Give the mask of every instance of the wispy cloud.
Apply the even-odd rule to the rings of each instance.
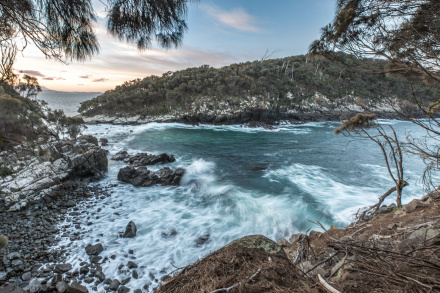
[[[88,79],[92,76],[90,75],[82,75],[84,76],[79,76],[80,78],[84,79]]]
[[[93,82],[104,82],[108,80],[109,79],[103,78],[98,78],[100,79],[95,79],[91,81]]]
[[[23,74],[34,76],[44,77],[46,76],[39,71],[31,70],[20,70],[19,72]]]
[[[261,32],[261,29],[256,26],[257,22],[256,18],[248,13],[242,8],[237,8],[230,11],[223,10],[217,6],[213,5],[201,5],[201,8],[211,17],[222,24],[242,31],[253,32]]]
[[[54,77],[46,76],[48,77],[44,77],[41,79],[46,80],[66,80],[65,78],[61,77]]]

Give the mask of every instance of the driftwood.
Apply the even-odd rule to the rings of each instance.
[[[321,275],[318,274],[318,278],[320,283],[322,284],[320,285],[323,285],[326,290],[331,293],[341,293],[341,292],[334,288],[325,281],[321,276]]]

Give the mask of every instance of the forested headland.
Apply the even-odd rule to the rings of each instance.
[[[438,92],[438,87],[428,86],[420,79],[415,79],[411,84],[400,76],[386,74],[389,62],[378,59],[358,59],[351,55],[338,53],[339,61],[335,61],[322,57],[304,55],[234,64],[220,68],[215,68],[205,65],[200,67],[165,73],[161,76],[151,76],[126,82],[96,98],[82,103],[79,112],[86,117],[101,115],[112,117],[126,117],[137,116],[141,117],[184,114],[195,115],[203,111],[212,115],[226,112],[232,108],[242,111],[248,111],[256,108],[283,113],[309,103],[314,96],[313,102],[328,109],[331,102],[335,108],[344,101],[363,108],[375,103],[387,103],[389,99],[398,99],[402,101],[414,102],[413,92],[408,89],[412,87],[417,98],[427,105],[433,101]]]

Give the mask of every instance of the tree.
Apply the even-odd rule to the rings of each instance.
[[[338,0],[336,15],[333,22],[322,29],[322,37],[311,44],[309,51],[314,54],[322,54],[335,57],[334,51],[338,51],[353,54],[359,58],[372,56],[384,58],[391,62],[387,72],[397,73],[409,76],[421,76],[440,83],[440,2],[435,0]]]
[[[22,80],[15,86],[15,88],[23,97],[31,99],[32,98],[36,98],[37,94],[42,91],[37,78],[28,75],[24,75]]]
[[[352,54],[360,58],[373,56],[388,60],[390,64],[385,68],[385,72],[404,76],[413,84],[416,79],[423,78],[426,83],[438,86],[440,82],[440,2],[436,0],[338,0],[336,14],[333,22],[323,28],[321,38],[310,45],[309,53],[318,54],[334,59],[340,59],[337,51]],[[396,111],[403,117],[421,127],[432,141],[428,143],[424,140],[407,137],[406,150],[421,157],[427,163],[424,178],[427,179],[425,186],[432,186],[430,171],[440,170],[440,122],[434,118],[433,113],[440,101],[438,96],[432,106],[424,105],[412,86],[409,90],[421,113],[425,114],[426,120],[416,118],[412,113],[395,107]]]
[[[2,51],[2,60],[0,68],[1,80],[11,81],[12,66],[17,50],[23,50],[29,43],[33,43],[47,58],[54,58],[61,61],[72,60],[84,61],[99,52],[99,45],[94,29],[96,19],[91,0],[0,0],[0,47]],[[188,3],[197,0],[140,0],[136,1],[122,0],[107,0],[108,19],[107,24],[108,31],[117,38],[136,43],[139,49],[144,49],[150,46],[154,37],[161,46],[167,48],[180,45],[187,27],[185,21]],[[18,48],[16,40],[23,40],[24,45]]]
[[[362,114],[358,113],[357,115],[348,120],[343,121],[339,128],[335,128],[335,134],[337,135],[341,133],[347,136],[354,136],[361,139],[371,140],[378,145],[382,153],[388,173],[395,185],[391,188],[383,195],[379,199],[378,203],[363,211],[359,217],[362,220],[365,214],[372,211],[374,212],[378,210],[385,199],[395,191],[397,192],[396,201],[397,206],[401,209],[402,205],[401,200],[403,188],[409,184],[404,180],[403,153],[403,145],[399,142],[397,134],[391,125],[381,125],[374,122],[375,116],[374,114]]]

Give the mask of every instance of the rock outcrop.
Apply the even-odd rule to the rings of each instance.
[[[97,146],[92,138],[86,135],[86,138],[75,141],[56,141],[44,145],[40,145],[37,150],[31,151],[24,146],[19,146],[12,152],[0,154],[0,163],[11,170],[11,175],[4,177],[0,177],[0,198],[2,198],[6,206],[11,210],[18,210],[25,206],[30,202],[34,202],[52,194],[58,190],[66,180],[72,180],[78,178],[92,180],[96,181],[103,178],[108,168],[108,163],[106,151]]]
[[[121,160],[135,167],[150,165],[161,164],[175,162],[175,156],[164,153],[157,155],[145,153],[140,153],[133,155],[128,155],[128,151],[120,151],[115,155],[110,158],[113,160],[119,161]]]
[[[185,172],[185,170],[181,168],[177,168],[174,172],[171,168],[165,167],[155,172],[149,170],[145,167],[140,167],[136,168],[132,166],[128,166],[121,169],[118,174],[118,180],[137,186],[148,187],[157,184],[164,186],[171,185],[175,186],[179,185],[182,178]]]

